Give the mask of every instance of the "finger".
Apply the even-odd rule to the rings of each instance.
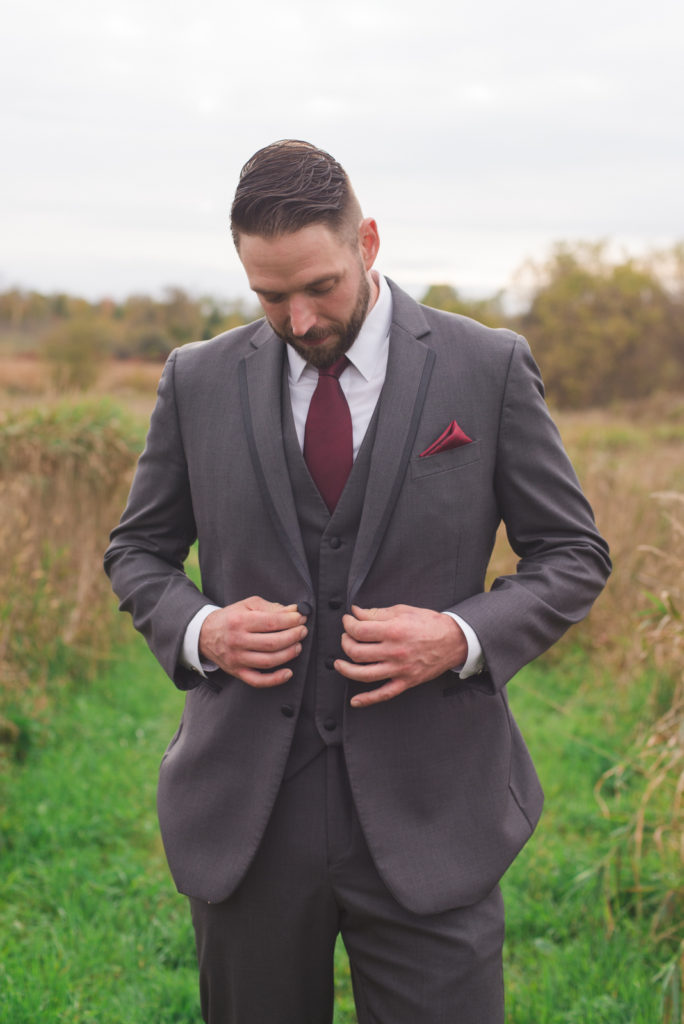
[[[382,621],[373,619],[361,620],[350,614],[344,614],[342,621],[346,633],[353,639],[363,643],[381,642],[385,637],[387,632],[387,620]]]
[[[251,669],[268,670],[284,664],[299,656],[302,649],[302,645],[298,643],[289,647],[270,653],[255,651],[248,651],[242,652],[240,659],[241,666]]]
[[[365,609],[352,604],[352,612],[355,617],[360,620],[384,620],[395,617],[397,613],[397,606],[381,608],[375,608]]]
[[[371,664],[360,664],[337,658],[334,663],[334,668],[338,673],[355,682],[369,684],[389,681],[392,675],[391,666],[385,662],[375,662]]]
[[[246,634],[242,642],[243,648],[250,651],[269,652],[277,652],[288,648],[295,644],[300,644],[308,634],[307,626],[299,626],[290,629],[273,632],[254,632]]]
[[[257,689],[273,687],[281,685],[289,681],[292,677],[292,671],[289,669],[282,669],[268,673],[246,669],[240,673],[239,677],[243,682],[252,687]]]
[[[248,612],[272,615],[276,621],[283,620],[294,617],[295,621],[305,622],[311,607],[306,601],[299,605],[293,602],[287,605],[277,602],[271,602],[259,596],[255,595],[239,603]]]
[[[396,697],[407,689],[406,685],[400,681],[395,680],[391,680],[384,685],[374,690],[368,691],[355,695],[351,700],[351,706],[355,708],[362,708],[367,707],[390,700]]]
[[[344,652],[351,661],[359,664],[377,662],[383,660],[383,651],[382,644],[366,642],[359,642],[344,633],[341,638],[341,645]]]
[[[291,610],[297,608],[296,604],[291,604],[286,606],[281,603],[269,601],[257,595],[254,595],[244,600],[244,605],[247,609],[260,611],[277,610]]]
[[[273,610],[249,611],[245,618],[244,627],[247,632],[257,634],[262,633],[278,633],[302,625],[306,622],[306,617],[297,611],[294,605],[290,610]]]

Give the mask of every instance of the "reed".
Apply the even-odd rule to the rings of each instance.
[[[111,595],[101,570],[101,558],[109,531],[119,515],[134,462],[142,440],[140,428],[108,400],[77,403],[61,403],[46,409],[19,409],[0,418],[0,548],[6,553],[0,564],[0,697],[4,706],[29,692],[32,696],[43,690],[48,677],[71,660],[77,662],[79,676],[87,677],[107,649],[112,626]]]
[[[681,1020],[684,1007],[684,463],[684,401],[670,394],[608,410],[564,414],[558,417],[564,440],[596,516],[598,526],[609,541],[614,567],[612,577],[589,617],[572,631],[545,657],[549,667],[561,666],[577,644],[590,652],[591,675],[586,684],[595,692],[598,686],[608,708],[622,704],[627,693],[640,690],[640,679],[648,679],[650,695],[635,719],[624,755],[599,777],[594,791],[600,813],[611,825],[611,841],[597,852],[596,862],[577,881],[600,880],[609,936],[625,914],[640,921],[661,956],[662,1020],[672,1024]],[[514,571],[515,560],[502,535],[498,539],[491,574]]]
[[[602,814],[614,824],[614,843],[598,867],[601,874],[608,919],[611,924],[618,913],[626,910],[647,924],[651,941],[669,951],[660,973],[664,996],[663,1020],[674,1023],[682,1019],[684,1000],[684,615],[684,492],[656,492],[651,495],[652,504],[662,512],[667,529],[663,546],[647,544],[639,546],[640,564],[639,576],[647,606],[636,629],[643,661],[653,673],[652,705],[658,713],[654,723],[644,723],[626,756],[602,775],[595,790]]]

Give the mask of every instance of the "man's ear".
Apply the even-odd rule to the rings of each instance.
[[[364,218],[359,227],[359,245],[362,259],[366,270],[369,271],[374,264],[379,248],[380,242],[377,224],[373,218]]]

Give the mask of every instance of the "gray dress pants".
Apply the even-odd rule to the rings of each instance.
[[[260,847],[240,888],[223,904],[209,904],[190,899],[199,963],[202,1014],[207,1024],[331,1024],[333,1017],[333,956],[336,939],[341,932],[349,957],[359,1024],[504,1024],[502,950],[504,934],[503,902],[498,887],[480,903],[434,915],[416,915],[399,905],[383,883],[372,862],[354,808],[341,747],[330,747],[284,783]]]

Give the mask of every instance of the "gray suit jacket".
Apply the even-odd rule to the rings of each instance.
[[[400,603],[458,612],[478,633],[487,663],[485,674],[463,682],[451,672],[370,709],[345,709],[344,748],[357,810],[377,869],[400,903],[421,914],[475,902],[490,891],[530,835],[541,811],[542,791],[504,694],[507,681],[587,613],[611,569],[607,552],[545,406],[540,378],[525,340],[506,330],[492,330],[465,318],[420,306],[392,284],[394,310],[386,381],[381,396],[369,481],[348,582],[348,602],[372,608]],[[165,368],[148,436],[121,523],[114,531],[105,560],[114,588],[166,672],[187,695],[182,721],[162,761],[159,790],[160,823],[170,867],[180,891],[202,899],[220,902],[238,886],[260,841],[282,780],[311,653],[308,640],[285,686],[257,690],[219,672],[208,685],[178,662],[185,626],[208,600],[222,606],[255,594],[284,604],[307,601],[315,609],[308,625],[315,626],[316,592],[308,570],[284,456],[281,425],[282,344],[264,320],[173,352]],[[500,519],[520,560],[515,575],[498,579],[486,594],[483,581]],[[423,459],[419,455],[455,419],[473,442]],[[203,592],[186,577],[182,564],[197,537]]]

